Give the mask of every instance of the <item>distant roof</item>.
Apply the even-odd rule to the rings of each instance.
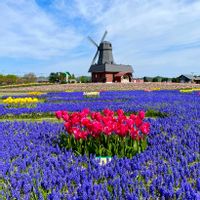
[[[195,77],[194,80],[200,80],[200,77]]]
[[[132,73],[133,71],[132,66],[130,65],[109,64],[97,65],[99,64],[94,64],[93,66],[92,64],[88,72],[127,72]]]
[[[191,80],[195,79],[196,78],[192,75],[184,74],[181,75],[177,78],[181,78],[179,77],[183,76]]]

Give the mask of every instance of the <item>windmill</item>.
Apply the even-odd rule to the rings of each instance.
[[[91,42],[96,48],[96,51],[93,59],[92,60],[91,65],[88,72],[91,72],[92,76],[92,82],[126,82],[130,82],[131,80],[133,70],[131,65],[127,65],[117,64],[114,61],[112,51],[112,44],[109,42],[104,40],[107,34],[107,31],[105,31],[100,41],[99,45],[90,37],[88,35],[88,38]],[[98,56],[98,61],[97,59]]]
[[[94,65],[97,58],[98,56],[98,60],[97,64],[103,64],[107,63],[110,64],[114,64],[114,62],[112,52],[112,46],[110,42],[106,41],[104,41],[106,36],[108,32],[106,30],[103,35],[99,45],[90,37],[88,35],[89,42],[90,40],[92,44],[94,44],[97,49],[94,57],[92,61],[91,65]]]

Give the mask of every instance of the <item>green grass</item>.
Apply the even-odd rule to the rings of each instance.
[[[19,121],[32,122],[41,122],[46,121],[54,123],[63,123],[63,122],[58,120],[57,118],[53,117],[44,117],[40,118],[35,118],[37,119],[33,118],[21,118],[23,119],[18,118],[6,119],[0,119],[0,122],[4,122],[8,121],[12,122],[14,121],[18,121],[21,122]]]
[[[3,96],[9,96],[22,95],[27,95],[27,92],[23,92],[19,91],[21,92],[0,92],[0,98]]]
[[[46,121],[55,122],[63,122],[62,120],[58,120],[53,112],[50,112],[46,113],[33,113],[27,114],[29,113],[19,115],[15,115],[11,114],[1,115],[0,117],[0,121],[21,121],[38,122]],[[146,118],[152,118],[163,117],[167,117],[167,114],[152,110],[150,110],[146,112]],[[130,114],[132,113],[128,113],[126,114]]]

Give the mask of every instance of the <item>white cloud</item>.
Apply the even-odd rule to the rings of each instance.
[[[100,15],[99,13],[103,9],[96,7],[97,15],[91,15],[90,21],[96,25],[98,35],[106,29],[109,31],[108,35],[108,39],[112,41],[114,49],[114,56],[116,61],[122,63],[128,63],[133,65],[138,75],[143,75],[148,73],[155,76],[159,71],[166,74],[173,74],[174,70],[172,69],[182,69],[182,72],[194,69],[196,71],[200,73],[199,66],[200,60],[198,54],[200,54],[200,28],[199,24],[200,20],[200,1],[193,1],[165,0],[166,1],[157,0],[153,1],[149,0],[118,0],[112,1],[112,5],[109,5],[109,9],[105,9]],[[89,4],[84,1],[79,0],[81,4],[80,12],[82,16],[82,10],[87,11],[91,10]],[[163,70],[167,65],[169,70]],[[85,14],[84,16],[88,19],[89,15]],[[177,73],[181,73],[181,71],[175,70]],[[142,72],[142,69],[146,69],[147,70]],[[108,1],[104,1],[105,5]],[[191,62],[190,58],[194,59]]]
[[[72,1],[64,0],[54,0],[50,6],[52,12],[46,12],[33,1],[18,0],[18,1],[11,0],[9,1],[0,2],[0,21],[1,25],[0,34],[0,56],[21,57],[28,57],[38,59],[46,58],[47,62],[44,68],[45,72],[55,69],[58,65],[63,69],[70,65],[73,73],[81,74],[86,74],[91,60],[95,52],[95,48],[86,41],[86,36],[89,34],[98,42],[106,28],[108,31],[107,39],[112,41],[114,57],[117,63],[132,64],[137,76],[162,74],[171,76],[192,71],[200,74],[200,28],[199,24],[200,20],[200,1],[178,0],[83,0],[76,0]],[[53,61],[52,57],[56,58]],[[59,61],[58,57],[62,58]],[[61,21],[59,22],[59,16]]]
[[[39,59],[45,59],[49,58],[53,56],[60,56],[66,54],[70,50],[78,46],[82,40],[82,36],[78,33],[77,33],[73,27],[62,27],[57,24],[56,23],[52,16],[47,14],[32,1],[20,0],[22,1],[8,1],[0,2],[0,22],[1,26],[0,33],[0,56],[11,57],[27,57]]]

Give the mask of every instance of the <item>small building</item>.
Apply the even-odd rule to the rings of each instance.
[[[132,76],[133,71],[131,66],[129,65],[108,64],[107,64],[102,64],[101,65],[95,64],[90,67],[89,72],[93,73],[92,74],[92,82],[105,82],[109,83],[114,82],[120,82],[122,83],[131,82]]]
[[[181,83],[193,83],[195,78],[193,75],[182,75],[178,77],[177,76],[177,80]]]
[[[195,77],[194,81],[196,84],[200,84],[200,75],[199,77]]]

